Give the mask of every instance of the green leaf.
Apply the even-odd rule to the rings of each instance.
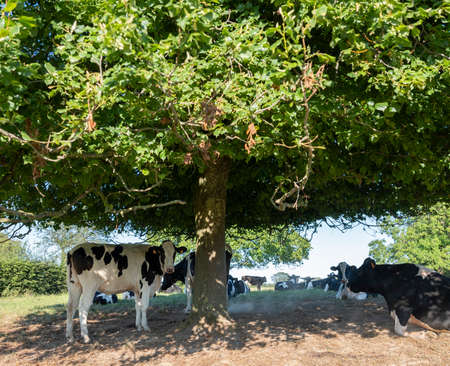
[[[15,9],[18,3],[18,1],[13,1],[9,0],[3,9],[3,12],[10,12]]]
[[[28,16],[20,16],[18,19],[19,22],[26,27],[31,27],[29,28],[35,27],[37,26],[36,21],[36,19],[32,17]]]
[[[44,66],[48,73],[52,74],[56,72],[56,70],[54,66],[47,62],[44,65]]]
[[[382,102],[384,103],[376,103],[375,105],[375,109],[379,111],[384,112],[388,107],[388,103],[386,102]]]

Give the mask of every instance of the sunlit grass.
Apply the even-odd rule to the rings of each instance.
[[[51,315],[59,313],[65,309],[65,305],[67,301],[67,294],[50,295],[29,295],[13,297],[0,297],[0,322],[10,321],[33,313],[45,313]]]
[[[44,317],[50,319],[65,317],[65,313],[68,295],[65,293],[55,295],[33,295],[14,297],[0,297],[0,322],[3,323],[13,321],[18,318],[30,316],[35,316]],[[255,287],[251,286],[251,292],[247,294],[238,296],[230,300],[230,306],[248,303],[259,308],[267,308],[268,306],[281,309],[294,303],[300,303],[308,300],[334,297],[336,293],[330,292],[326,293],[321,290],[316,290],[273,291],[273,285],[267,285],[262,287],[262,291],[257,291]],[[186,296],[184,293],[178,294],[170,294],[158,293],[156,297],[150,299],[150,306],[162,309],[179,306],[184,307],[186,303]],[[97,305],[93,305],[91,311],[95,313],[105,313],[134,311],[134,300],[122,300],[119,294],[119,300],[117,304]]]

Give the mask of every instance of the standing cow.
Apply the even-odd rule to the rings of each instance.
[[[257,286],[257,290],[260,291],[263,283],[267,282],[267,281],[266,277],[252,276],[246,275],[248,276],[242,276],[241,279],[242,281],[250,283],[252,285],[253,285]]]
[[[77,246],[70,251],[67,256],[67,283],[69,296],[67,308],[67,319],[66,336],[69,341],[73,341],[73,317],[78,306],[79,312],[81,335],[85,343],[89,342],[87,323],[88,312],[96,291],[100,291],[106,294],[120,293],[126,291],[131,291],[135,292],[136,326],[138,330],[149,330],[146,313],[150,299],[159,287],[164,273],[170,273],[174,270],[173,266],[176,253],[182,253],[186,251],[185,247],[176,248],[171,241],[167,240],[159,246],[152,246],[140,244],[115,245],[86,243]]]
[[[380,293],[385,299],[390,313],[395,322],[394,329],[396,334],[404,336],[408,322],[418,325],[428,330],[436,332],[447,332],[450,327],[450,279],[436,272],[422,266],[408,263],[391,265],[377,265],[373,259],[367,258],[359,269],[350,274],[349,286],[352,291],[362,291]]]

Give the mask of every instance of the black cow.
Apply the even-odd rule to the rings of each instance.
[[[194,278],[195,262],[195,253],[191,251],[191,253],[184,257],[180,262],[175,265],[174,272],[172,273],[165,274],[163,280],[160,290],[165,291],[178,281],[185,283],[185,289],[187,297],[187,304],[185,310],[186,314],[192,310],[192,290]],[[226,256],[226,272],[228,276],[232,254],[231,250],[228,246],[225,252]]]
[[[447,332],[450,327],[450,278],[422,266],[410,263],[390,265],[377,265],[373,259],[367,258],[359,269],[350,274],[349,285],[350,289],[357,292],[361,291],[379,293],[385,298],[390,313],[395,322],[395,333],[401,336],[405,335],[408,321],[429,330],[436,332]]]

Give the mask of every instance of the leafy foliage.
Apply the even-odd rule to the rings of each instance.
[[[393,242],[388,245],[385,240],[377,240],[369,243],[370,251],[370,255],[377,261],[384,263],[397,263],[410,262],[424,265],[443,273],[450,274],[450,206],[445,203],[439,203],[417,216],[410,218],[405,222],[391,218],[388,218],[383,221],[381,229],[382,233],[390,236]]]
[[[23,261],[0,261],[0,296],[15,296],[23,294],[55,294],[60,293],[66,290],[66,279],[65,268],[52,264],[39,262]]]
[[[14,240],[9,240],[6,235],[0,233],[0,261],[11,260],[24,260],[28,259],[28,255],[26,249],[20,241]]]
[[[290,222],[301,226],[329,216],[351,220],[366,215],[381,216],[399,211],[410,212],[418,204],[429,204],[448,196],[448,145],[447,132],[449,67],[447,21],[449,4],[439,1],[303,1],[255,0],[244,3],[222,0],[211,3],[192,0],[180,2],[151,0],[127,1],[99,0],[61,2],[33,1],[10,2],[3,10],[0,25],[0,198],[1,226],[5,229],[18,222],[30,225],[35,221],[58,221],[107,229],[146,231],[167,228],[194,233],[192,200],[198,178],[214,158],[227,156],[232,162],[227,194],[227,224],[255,228]],[[275,207],[298,206],[298,210],[279,212]]]
[[[265,266],[271,263],[276,265],[283,264],[301,264],[303,260],[308,258],[310,248],[311,248],[310,242],[303,238],[293,226],[288,226],[262,230],[245,230],[234,227],[228,228],[226,232],[226,243],[231,247],[233,254],[231,262],[231,267],[245,267],[249,268]],[[159,245],[165,238],[171,238],[176,245],[188,247],[188,251],[195,251],[196,247],[196,242],[184,234],[173,239],[167,232],[159,232],[148,237],[148,242],[153,245]]]
[[[282,272],[276,272],[272,277],[272,282],[275,283],[283,281],[288,281],[290,276],[288,273]]]

